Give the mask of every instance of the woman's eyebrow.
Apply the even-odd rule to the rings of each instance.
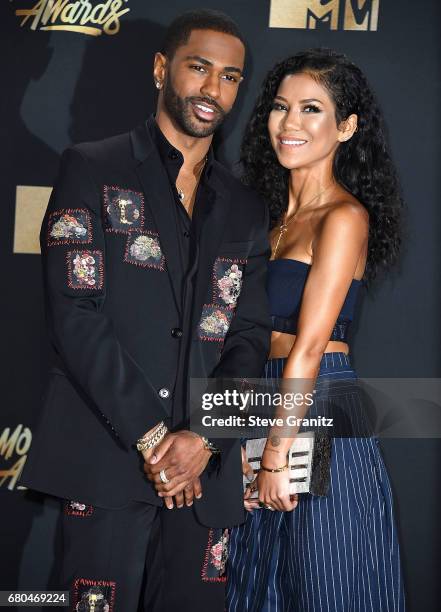
[[[313,98],[309,98],[311,99],[304,99],[299,101],[302,103],[306,103],[317,102],[321,104],[323,104],[323,102],[321,100]]]
[[[321,104],[323,104],[322,100],[311,98],[308,99],[304,99],[300,100],[300,103],[306,103],[317,102]],[[282,100],[287,103],[288,103],[288,101],[287,99],[280,95],[277,95],[274,97]]]

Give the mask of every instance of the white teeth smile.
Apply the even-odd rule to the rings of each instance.
[[[304,144],[308,141],[304,140],[295,140],[281,139],[281,143],[285,145],[290,145],[299,146]]]
[[[209,113],[214,113],[214,110],[205,106],[201,104],[194,105],[204,112]]]

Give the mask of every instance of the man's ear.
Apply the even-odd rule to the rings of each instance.
[[[338,127],[339,132],[338,137],[338,142],[344,142],[349,140],[357,130],[358,118],[356,114],[351,114],[348,118],[340,123]]]
[[[155,85],[158,90],[162,89],[166,76],[167,70],[168,60],[166,56],[159,52],[158,51],[155,55],[154,59],[153,74]]]

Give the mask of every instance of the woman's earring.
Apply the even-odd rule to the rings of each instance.
[[[156,88],[159,90],[161,89],[162,85],[163,84],[159,81],[155,81]]]

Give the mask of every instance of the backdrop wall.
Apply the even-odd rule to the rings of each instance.
[[[47,0],[13,0],[2,2],[0,17],[1,111],[0,186],[1,200],[0,247],[1,251],[2,395],[0,418],[0,588],[44,588],[50,580],[54,550],[57,545],[54,500],[45,500],[19,487],[19,476],[32,441],[46,378],[48,348],[45,336],[38,237],[39,227],[62,150],[72,142],[96,139],[129,130],[154,110],[155,96],[151,74],[153,54],[159,48],[165,27],[177,14],[196,5],[192,2],[179,0],[157,3],[135,0],[97,1],[70,3],[62,13],[46,12],[61,5]],[[365,298],[356,325],[353,353],[356,367],[363,377],[439,377],[441,369],[440,338],[440,186],[436,171],[441,160],[439,137],[441,96],[439,76],[441,63],[439,29],[441,5],[435,0],[291,0],[223,0],[222,4],[206,0],[204,7],[222,9],[238,21],[250,45],[245,82],[230,118],[216,141],[218,156],[231,166],[237,160],[242,131],[265,73],[278,60],[307,47],[326,46],[347,53],[366,73],[379,98],[388,123],[393,154],[400,171],[408,217],[404,251],[400,266]],[[441,589],[437,572],[441,559],[441,538],[437,520],[441,512],[439,472],[441,451],[439,440],[388,440],[383,446],[395,493],[410,611],[438,611]],[[86,18],[87,3],[97,10],[102,23],[95,24]]]

